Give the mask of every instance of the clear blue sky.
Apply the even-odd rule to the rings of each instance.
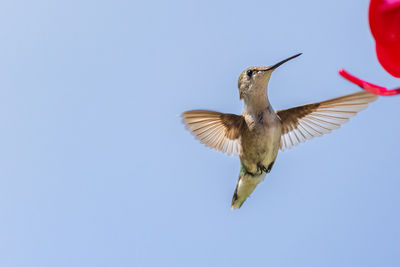
[[[342,266],[400,266],[400,178],[399,169],[400,127],[399,118],[400,97],[381,98],[337,131],[279,154],[273,170],[239,211],[231,211],[230,204],[239,169],[239,158],[226,156],[203,146],[185,131],[178,115],[184,110],[201,108],[240,114],[243,105],[238,98],[237,79],[243,68],[271,64],[299,52],[304,55],[279,68],[272,76],[269,95],[274,108],[280,109],[356,92],[358,88],[338,76],[337,70],[342,67],[362,78],[391,87],[399,86],[400,81],[390,77],[378,64],[367,22],[368,1],[190,1],[31,1],[9,0],[0,2],[0,267],[136,266],[274,266],[279,267]]]

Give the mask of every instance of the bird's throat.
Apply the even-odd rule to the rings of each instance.
[[[270,105],[269,100],[265,92],[264,94],[254,95],[247,97],[249,98],[244,99],[245,105],[245,111],[249,114],[254,114],[263,111],[269,107]]]

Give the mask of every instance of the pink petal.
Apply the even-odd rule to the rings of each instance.
[[[400,88],[389,90],[387,88],[376,85],[360,79],[350,74],[346,71],[344,69],[340,69],[339,72],[340,75],[351,82],[359,86],[365,90],[371,93],[378,95],[387,96],[400,94]]]

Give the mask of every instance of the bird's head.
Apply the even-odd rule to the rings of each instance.
[[[238,80],[238,84],[240,99],[245,99],[251,97],[257,97],[265,95],[265,90],[267,86],[271,76],[272,72],[278,67],[284,63],[288,61],[301,55],[301,53],[295,55],[270,66],[258,67],[250,67],[244,70],[240,75]]]

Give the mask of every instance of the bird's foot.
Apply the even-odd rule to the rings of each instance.
[[[257,172],[254,173],[248,172],[247,173],[252,176],[258,176],[262,174],[264,172],[260,169],[258,169]]]
[[[271,170],[274,164],[274,161],[272,162],[267,166],[269,167],[266,167],[260,163],[259,162],[258,166],[261,172],[269,173]]]
[[[248,170],[243,166],[244,171],[245,173],[250,175],[251,176],[258,176],[262,174],[263,172],[259,167],[256,171],[255,169],[255,172],[251,172]]]
[[[263,165],[262,164],[258,164],[259,169],[261,172],[265,172],[268,173],[268,172],[267,168]]]

